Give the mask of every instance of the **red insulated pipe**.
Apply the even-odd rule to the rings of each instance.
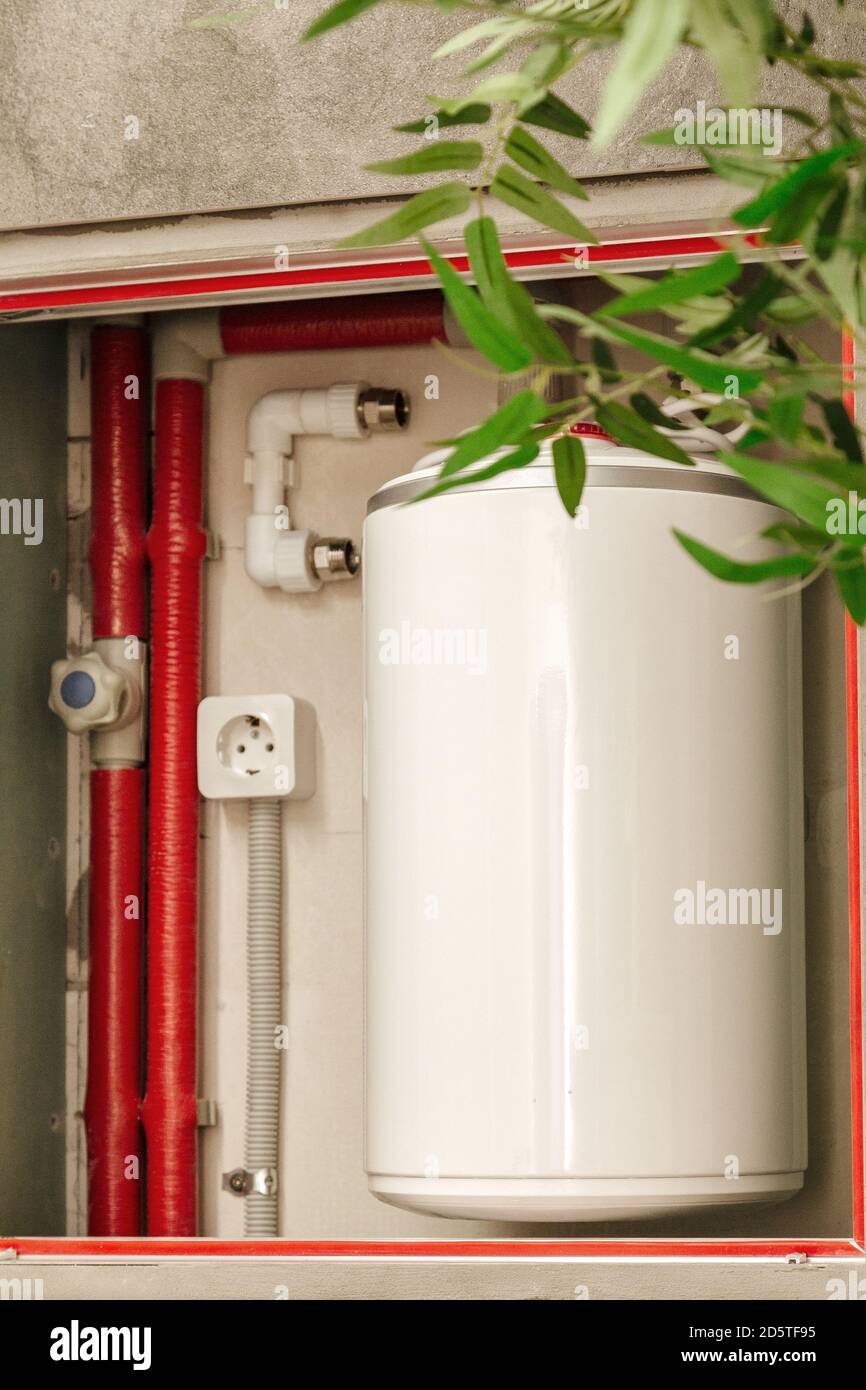
[[[355,296],[255,305],[231,305],[220,310],[220,329],[223,348],[226,354],[324,350],[348,348],[372,348],[430,343],[433,339],[447,341],[443,296],[434,289],[393,295]]]
[[[88,1155],[88,1230],[92,1236],[133,1236],[141,1233],[142,1141],[139,1113],[141,1090],[141,907],[143,896],[143,821],[144,775],[140,768],[95,769],[90,775],[90,829],[88,1071],[84,1116]],[[146,562],[145,543],[147,468],[144,427],[147,392],[146,334],[136,327],[95,327],[91,340],[91,413],[92,485],[90,558],[94,639],[146,636]]]
[[[207,545],[202,523],[203,385],[192,380],[170,379],[157,384],[153,518],[147,541],[152,570],[151,593],[152,631],[151,656],[148,943],[147,1083],[143,1114],[147,1146],[147,1195],[148,1233],[157,1236],[193,1236],[196,1232],[197,1154],[196,1078],[196,960],[198,872],[198,802],[195,730],[200,681],[201,562]]]
[[[147,371],[146,336],[139,328],[107,326],[94,328],[91,341],[91,424],[92,482],[91,531],[89,557],[93,590],[93,639],[144,635],[146,622],[146,555],[145,540],[147,477],[144,422]]]
[[[144,769],[140,768],[95,769],[90,776],[91,835],[90,882],[90,974],[88,1008],[88,1075],[84,1114],[88,1145],[89,1235],[129,1236],[141,1234],[141,1197],[143,1182],[143,1149],[139,1115],[141,1083],[141,895],[143,864]]]

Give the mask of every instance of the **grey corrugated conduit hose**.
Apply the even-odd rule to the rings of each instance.
[[[252,798],[249,802],[247,917],[248,1003],[248,1045],[247,1056],[245,1166],[248,1172],[277,1171],[279,1155],[280,1051],[278,1045],[281,1005],[280,937],[281,929],[281,805],[279,800]],[[245,1195],[245,1236],[265,1237],[278,1235],[278,1194],[254,1191]]]

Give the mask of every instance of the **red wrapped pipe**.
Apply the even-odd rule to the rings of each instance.
[[[147,474],[145,451],[144,411],[147,398],[146,334],[139,328],[107,326],[94,328],[91,341],[91,408],[92,496],[89,558],[93,592],[93,639],[144,635],[146,628],[146,549],[145,545]]]
[[[88,1145],[89,1235],[129,1236],[140,1234],[143,1179],[143,1148],[139,1116],[141,1071],[141,892],[143,865],[143,828],[144,772],[142,768],[96,769],[90,776],[91,831],[90,889],[90,974],[88,1008],[88,1075],[84,1114]]]
[[[371,348],[429,343],[433,340],[447,341],[443,297],[438,290],[424,290],[391,295],[359,296],[253,305],[231,305],[220,310],[220,330],[223,349],[228,354],[323,350],[349,348]]]
[[[143,896],[143,819],[144,773],[138,767],[95,769],[90,776],[90,821],[88,1074],[84,1116],[88,1155],[88,1229],[91,1236],[131,1236],[140,1234],[143,1148],[139,1114],[141,1091],[141,1010],[142,1004],[141,907]],[[94,639],[146,636],[146,564],[145,541],[147,476],[144,423],[147,394],[146,334],[136,327],[95,327],[91,340],[92,490],[90,564],[92,579]]]
[[[147,1084],[143,1113],[147,1145],[147,1195],[148,1233],[157,1236],[193,1236],[196,1232],[197,1154],[196,1078],[196,960],[198,872],[198,802],[195,730],[200,681],[200,645],[201,563],[206,547],[202,510],[203,385],[192,380],[168,379],[157,384],[153,518],[147,541],[152,570],[150,800],[148,931]]]

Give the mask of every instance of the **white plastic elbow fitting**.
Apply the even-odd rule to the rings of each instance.
[[[254,457],[260,453],[291,456],[293,436],[300,434],[328,434],[340,438],[364,438],[368,432],[362,420],[359,405],[362,392],[367,389],[366,383],[349,383],[323,388],[273,391],[260,398],[249,412],[247,430],[247,451]]]
[[[333,437],[363,439],[369,432],[361,406],[363,393],[369,389],[365,383],[338,383],[327,388],[271,391],[256,402],[248,415],[245,481],[253,488],[252,509],[245,522],[245,567],[250,578],[264,587],[279,587],[288,592],[315,592],[323,584],[313,562],[313,549],[318,538],[312,531],[291,531],[285,491],[294,484],[292,457],[294,437],[299,434],[327,434]]]

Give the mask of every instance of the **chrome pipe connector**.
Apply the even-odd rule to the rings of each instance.
[[[325,582],[350,579],[356,576],[360,570],[361,557],[352,540],[347,538],[319,538],[313,542],[311,557],[312,566],[315,576],[320,580]]]
[[[399,389],[377,388],[366,388],[359,394],[356,407],[359,421],[366,431],[396,431],[406,428],[409,422],[411,410],[408,394]]]

